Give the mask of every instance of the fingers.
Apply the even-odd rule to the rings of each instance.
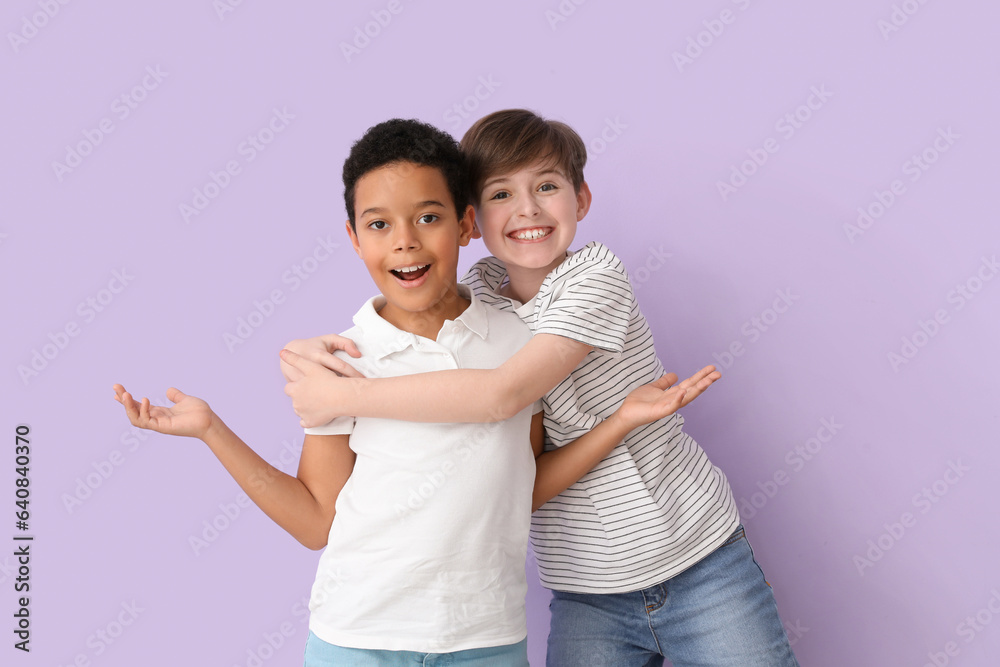
[[[279,351],[279,356],[284,362],[297,369],[304,372],[310,368],[317,366],[317,364],[286,348]]]
[[[281,359],[303,375],[318,373],[323,374],[329,370],[339,375],[351,377],[364,377],[344,362],[330,355],[323,361],[326,365],[318,363],[287,349],[283,349],[280,353]]]
[[[721,377],[721,373],[717,373],[715,366],[710,365],[701,369],[689,378],[695,384],[708,377],[713,376],[715,380]]]
[[[351,357],[359,358],[362,356],[353,340],[334,334],[330,334],[319,337],[330,353],[336,350],[341,350],[348,353]]]
[[[136,402],[132,395],[125,391],[123,386],[116,384],[114,388],[116,392],[116,398],[124,407],[128,418],[131,424],[138,427],[159,432],[160,419],[168,417],[170,413],[165,408],[158,406],[152,406],[149,399],[145,397],[140,402]],[[175,403],[185,397],[184,393],[172,388],[166,393]]]
[[[283,360],[279,362],[281,372],[288,383],[301,379],[305,376],[303,372]]]
[[[721,378],[721,375],[712,364],[703,368],[668,391],[668,393],[677,390],[677,394],[671,397],[668,405],[674,405],[676,410],[689,404],[717,380]]]
[[[707,387],[713,382],[721,378],[721,373],[715,370],[715,367],[710,365],[703,368],[682,382],[679,386],[686,388],[697,386]]]
[[[709,375],[693,386],[688,388],[681,407],[686,406],[703,393],[719,377],[715,377]]]
[[[325,361],[324,366],[343,377],[358,378],[362,378],[366,377],[362,373],[346,362],[334,356],[330,355]]]
[[[684,405],[686,405],[686,400],[689,394],[690,394],[690,390],[684,389],[679,389],[675,397],[670,403],[673,412],[675,411]]]
[[[677,382],[677,375],[671,372],[665,374],[650,384],[655,387],[662,390],[667,390],[674,384]]]
[[[187,397],[184,393],[173,387],[169,387],[166,393],[166,397],[175,404]]]
[[[142,426],[139,422],[140,418],[139,413],[139,408],[130,394],[124,391],[120,402],[124,405],[128,418],[133,425]]]
[[[310,346],[302,344],[318,340],[330,351],[342,350],[354,357],[360,357],[361,354],[354,342],[349,339],[332,334],[307,341],[292,341],[280,353],[282,361],[281,371],[287,381],[299,380],[305,374],[313,372],[321,368],[329,370],[342,377],[355,378],[364,378],[365,376],[348,363],[328,351],[317,349],[315,345]]]

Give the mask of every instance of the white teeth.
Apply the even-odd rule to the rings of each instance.
[[[526,230],[513,233],[514,238],[521,240],[533,240],[544,236],[548,233],[546,230],[536,229]]]
[[[416,265],[395,269],[395,271],[402,273],[408,273],[415,272],[430,265]]]

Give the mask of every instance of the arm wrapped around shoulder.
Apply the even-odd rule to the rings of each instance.
[[[557,335],[575,340],[616,357],[622,355],[635,301],[631,285],[620,261],[617,265],[581,263],[556,280],[547,303],[538,304],[538,317],[535,329],[536,334],[545,333]]]

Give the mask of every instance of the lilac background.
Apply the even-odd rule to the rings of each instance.
[[[302,609],[318,559],[251,506],[229,520],[239,490],[204,445],[154,434],[140,442],[111,396],[112,383],[158,398],[171,384],[204,398],[269,461],[302,445],[277,368],[277,350],[292,338],[339,330],[374,288],[344,238],[340,167],[350,145],[370,125],[393,116],[422,118],[460,136],[475,117],[497,109],[523,105],[571,123],[588,142],[594,204],[577,241],[604,240],[627,262],[666,367],[684,374],[714,360],[725,379],[685,412],[690,431],[729,477],[753,543],[803,665],[994,665],[1000,652],[1000,580],[993,505],[998,471],[996,349],[1000,280],[976,281],[1000,247],[993,205],[998,173],[996,4],[863,0],[817,3],[718,0],[667,7],[635,2],[391,3],[291,3],[243,2],[223,13],[209,0],[163,3],[12,1],[3,6],[0,262],[4,308],[2,385],[6,439],[21,422],[32,428],[32,653],[12,650],[13,557],[0,555],[3,663],[123,665],[299,665],[306,631]],[[247,340],[231,351],[223,338],[276,288],[285,299]],[[203,211],[186,222],[179,210],[232,159],[242,169]],[[543,665],[548,593],[534,585],[529,598],[531,663]],[[771,137],[780,149],[724,199],[716,185]],[[905,188],[880,219],[851,240],[844,229],[897,178]],[[53,168],[106,117],[114,129],[61,181]],[[37,375],[23,379],[19,369],[72,321],[80,330]],[[267,125],[277,107],[295,116],[251,162],[238,146]],[[905,164],[950,128],[958,138],[913,182]],[[315,252],[318,237],[340,245],[296,289],[282,278]],[[125,119],[114,101],[141,84],[147,67],[167,73]],[[3,535],[13,536],[13,448],[2,457]],[[814,110],[791,137],[775,124],[807,102],[814,87],[833,94]],[[372,11],[392,18],[359,52],[345,56],[341,47],[373,20]],[[132,602],[142,611],[110,645],[98,639]],[[189,541],[213,521],[228,527],[196,555]],[[117,269],[132,277],[120,294],[102,293]],[[827,443],[812,442],[825,418],[841,425]],[[100,485],[78,504],[65,503],[89,477]],[[689,63],[676,63],[690,39],[707,45]],[[917,354],[894,366],[891,360],[916,333]],[[793,296],[786,313],[767,311],[783,289]],[[113,296],[92,319],[81,302]],[[980,289],[959,307],[956,285]],[[478,241],[465,254],[463,267],[485,253]],[[742,343],[740,357],[721,354]]]

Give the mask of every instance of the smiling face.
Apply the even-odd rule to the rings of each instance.
[[[487,179],[477,197],[478,228],[489,251],[505,263],[512,278],[517,270],[546,274],[564,261],[566,252],[575,237],[577,223],[585,217],[592,199],[587,184],[583,183],[577,193],[568,177],[557,167],[545,162],[537,162],[516,171]]]
[[[346,226],[353,246],[387,302],[378,314],[398,328],[434,339],[444,320],[457,318],[469,303],[457,294],[457,264],[459,247],[467,245],[472,234],[475,216],[470,205],[459,219],[445,179],[439,169],[407,162],[390,164],[368,172],[357,181],[355,197],[356,230],[352,229],[349,220]]]

